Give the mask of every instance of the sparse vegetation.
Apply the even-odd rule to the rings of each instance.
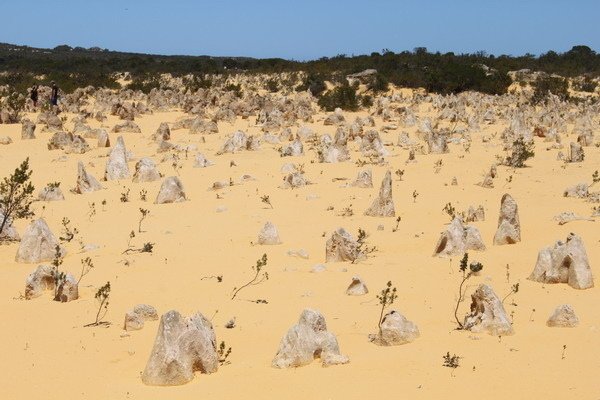
[[[401,216],[398,216],[396,219],[396,224],[394,228],[393,227],[392,232],[396,232],[397,231],[399,227],[399,223],[401,222]]]
[[[261,199],[262,203],[269,205],[272,210],[273,208],[273,206],[271,202],[270,201],[269,195],[264,195],[260,197],[262,198]]]
[[[377,246],[369,246],[366,240],[369,236],[366,231],[361,228],[358,229],[357,248],[357,252],[356,256],[352,261],[352,263],[355,263],[364,257],[366,257],[370,254],[377,251]]]
[[[463,287],[466,281],[474,274],[478,273],[483,269],[483,265],[479,262],[468,265],[468,253],[465,253],[462,258],[460,262],[460,271],[462,274],[462,280],[459,287],[459,293],[454,313],[455,319],[458,325],[457,329],[461,330],[464,328],[463,323],[459,320],[458,315],[458,310],[460,305],[464,299]],[[467,272],[467,265],[469,268],[469,272]]]
[[[140,233],[144,232],[142,230],[142,223],[147,216],[150,212],[148,209],[139,208],[140,214],[141,214],[138,225],[138,232]]]
[[[96,211],[95,204],[94,202],[88,204],[89,210],[88,208],[88,213],[87,213],[89,221],[92,221],[93,217],[96,215]]]
[[[518,293],[519,289],[519,283],[518,283],[511,285],[511,289],[509,293],[502,299],[502,303],[504,303],[504,302],[510,295]]]
[[[519,137],[513,142],[511,154],[506,158],[505,163],[507,165],[514,168],[521,168],[525,167],[525,162],[530,158],[534,157],[534,141],[525,141],[524,137]]]
[[[381,326],[384,315],[385,309],[393,304],[397,296],[397,288],[393,286],[391,281],[388,281],[386,288],[383,289],[377,297],[381,306],[380,314],[378,322],[378,328],[380,337],[382,333]]]
[[[443,361],[443,366],[451,369],[451,376],[454,377],[454,370],[460,366],[460,357],[455,354],[450,356],[450,352],[447,352],[447,354],[443,356],[444,362]]]
[[[455,219],[456,215],[456,210],[452,205],[450,202],[446,204],[442,210],[444,212],[450,216],[451,221]]]
[[[129,201],[130,188],[123,187],[123,189],[126,189],[121,193],[120,197],[120,201],[124,203]]]
[[[80,276],[77,282],[78,286],[79,284],[85,275],[86,276],[94,267],[93,260],[89,257],[85,257],[87,258],[81,260],[82,267],[81,270]]]
[[[398,177],[399,181],[402,181],[403,180],[404,172],[406,171],[398,169],[395,172],[396,176]]]
[[[110,293],[111,289],[110,282],[108,282],[98,289],[95,295],[95,299],[97,300],[98,304],[98,308],[95,320],[94,322],[86,325],[84,327],[104,325],[109,325],[109,322],[103,320],[108,310]]]
[[[235,299],[238,293],[246,287],[258,285],[268,280],[269,278],[268,272],[262,270],[267,266],[267,255],[263,254],[262,258],[257,261],[255,266],[252,266],[252,270],[254,271],[254,276],[250,281],[238,288],[234,287],[231,299]]]
[[[219,363],[222,366],[230,364],[230,361],[227,360],[230,355],[232,351],[232,347],[227,347],[225,342],[221,340],[221,342],[218,349]]]
[[[62,230],[62,234],[59,238],[60,241],[64,243],[70,243],[76,236],[79,232],[77,228],[76,227],[72,228],[71,229],[70,222],[71,222],[69,218],[65,217],[62,220],[62,224],[63,228]]]
[[[15,169],[14,173],[4,179],[0,184],[0,210],[1,214],[0,227],[0,238],[6,225],[15,219],[24,218],[29,218],[34,214],[30,207],[33,200],[33,193],[35,189],[30,180],[32,173],[29,167],[29,158],[26,158],[19,167]]]

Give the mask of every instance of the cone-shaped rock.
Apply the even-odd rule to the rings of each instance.
[[[390,217],[395,216],[395,211],[393,199],[392,194],[392,185],[391,172],[388,170],[385,175],[380,188],[379,195],[373,202],[369,209],[365,210],[365,215],[369,216],[384,217]]]
[[[513,244],[521,241],[520,226],[517,202],[508,194],[504,194],[502,198],[497,230],[493,240],[495,245]]]
[[[479,231],[476,227],[465,225],[464,226],[460,218],[456,217],[442,234],[436,245],[434,252],[434,256],[454,256],[461,255],[471,250],[480,251],[486,250],[483,242]]]
[[[539,282],[548,283],[567,283],[572,287],[578,289],[586,289],[594,286],[592,274],[584,244],[581,238],[572,233],[567,237],[566,242],[557,241],[553,247],[548,246],[539,252],[536,264],[534,270],[528,279]]]
[[[117,144],[113,147],[106,165],[105,174],[105,180],[117,180],[130,178],[130,173],[127,161],[127,152],[123,138],[120,135],[117,139]]]
[[[139,330],[143,328],[145,321],[150,320],[157,320],[158,316],[157,312],[155,308],[149,305],[143,304],[138,304],[131,310],[127,312],[125,316],[124,329],[128,331],[135,330]]]
[[[182,183],[178,177],[173,176],[165,179],[162,184],[156,199],[154,203],[158,204],[173,203],[185,201],[186,197],[185,191]]]
[[[75,193],[81,194],[95,191],[103,189],[102,187],[95,177],[94,177],[85,170],[84,164],[80,161],[78,163],[78,173],[76,187],[72,191]]]
[[[50,230],[44,219],[40,218],[31,222],[25,231],[22,238],[15,258],[17,262],[24,263],[37,263],[51,260],[55,257],[56,251],[56,246],[59,245],[58,241]],[[60,252],[64,257],[66,250],[60,246]]]
[[[281,243],[281,239],[280,239],[278,231],[275,225],[268,221],[263,227],[259,233],[258,238],[258,244],[263,245],[276,245]]]
[[[510,321],[500,300],[489,285],[481,284],[471,296],[472,300],[471,307],[471,312],[464,318],[464,329],[474,332],[485,332],[494,336],[503,336],[513,334],[513,329]]]
[[[333,262],[354,261],[361,256],[360,255],[359,246],[356,239],[348,232],[343,228],[338,228],[326,242],[326,262]]]
[[[147,385],[166,386],[180,385],[190,382],[194,377],[194,372],[212,373],[217,371],[219,363],[216,345],[216,337],[211,322],[200,313],[188,318],[182,316],[179,312],[172,310],[162,316],[160,322],[153,349],[142,376],[143,383]]]
[[[315,358],[320,358],[323,366],[349,363],[349,359],[340,353],[339,345],[335,336],[327,330],[325,319],[321,313],[317,311],[309,309],[304,309],[297,324],[291,327],[287,333],[282,339],[277,353],[272,362],[272,366],[276,368],[283,368],[298,367],[310,364]]]
[[[579,320],[572,307],[568,304],[564,304],[557,307],[553,313],[549,318],[546,323],[547,326],[552,327],[575,327],[579,324]]]
[[[135,182],[151,182],[160,179],[161,176],[157,169],[156,165],[152,159],[145,157],[137,162],[135,166],[135,172],[132,181]]]
[[[346,291],[347,296],[348,295],[355,296],[359,296],[367,294],[369,292],[367,287],[360,277],[356,276],[352,277],[352,281],[348,287]]]
[[[400,345],[412,342],[421,335],[417,326],[406,318],[399,312],[392,310],[383,317],[381,325],[381,331],[375,334],[370,335],[370,340],[374,343],[381,346],[389,346]]]

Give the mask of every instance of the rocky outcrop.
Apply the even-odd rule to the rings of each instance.
[[[143,304],[138,304],[131,310],[126,313],[125,317],[124,326],[124,330],[128,331],[135,330],[139,330],[143,328],[145,321],[152,320],[158,320],[158,316],[157,312],[155,308],[149,305]]]
[[[209,161],[205,156],[204,154],[200,153],[199,153],[195,155],[194,168],[205,168],[213,165],[213,162]]]
[[[117,138],[117,143],[110,152],[109,158],[106,164],[104,180],[118,180],[130,178],[130,171],[127,162],[127,152],[122,135]]]
[[[172,310],[162,316],[153,348],[149,359],[142,375],[143,384],[158,386],[168,386],[181,385],[192,381],[194,377],[194,372],[212,373],[217,371],[219,363],[216,345],[216,336],[211,322],[200,313],[198,313],[191,317],[183,317],[179,312]]]
[[[553,313],[549,318],[546,323],[547,327],[566,327],[570,328],[575,327],[579,324],[579,320],[572,307],[568,304],[564,304],[557,307]]]
[[[484,332],[494,336],[504,336],[513,334],[513,327],[500,300],[489,285],[481,284],[471,296],[472,301],[469,314],[465,317],[463,325],[465,330],[469,330],[473,332]]]
[[[291,327],[287,333],[282,339],[277,352],[272,362],[272,366],[276,368],[289,368],[298,367],[310,364],[315,358],[320,358],[323,366],[349,363],[349,359],[340,353],[339,345],[336,338],[332,333],[328,332],[325,319],[321,313],[317,311],[309,309],[304,309],[297,324]]]
[[[466,221],[467,222],[472,222],[485,221],[485,212],[484,207],[480,205],[476,210],[473,206],[470,206],[467,212]]]
[[[271,222],[267,222],[263,227],[259,233],[257,243],[260,245],[274,245],[281,244],[281,240],[277,228]]]
[[[497,230],[494,239],[494,244],[496,245],[513,244],[521,241],[520,226],[517,202],[508,194],[504,194],[502,198]]]
[[[385,315],[382,320],[380,330],[378,333],[369,335],[369,339],[374,343],[381,346],[390,346],[401,345],[412,342],[420,336],[420,333],[418,327],[397,311],[393,310]]]
[[[158,204],[173,203],[185,201],[186,197],[185,191],[182,183],[178,177],[173,176],[165,179],[162,184],[156,199],[154,203]]]
[[[589,193],[589,188],[588,184],[584,183],[582,183],[566,188],[563,192],[563,196],[566,197],[584,198],[588,197]]]
[[[361,256],[358,242],[352,235],[343,228],[339,228],[333,232],[331,236],[326,243],[326,262],[337,262],[350,261],[352,262],[356,260]]]
[[[573,142],[571,142],[570,145],[570,155],[569,162],[573,163],[578,162],[583,162],[585,156],[583,148],[581,144]]]
[[[59,186],[55,185],[48,185],[39,192],[38,197],[39,201],[61,201],[65,199],[63,194]]]
[[[395,216],[395,211],[394,204],[392,196],[392,187],[391,172],[388,170],[385,175],[380,187],[379,196],[375,199],[370,207],[366,210],[364,214],[368,216],[383,217],[391,217]]]
[[[166,141],[170,140],[171,136],[171,134],[169,126],[166,122],[161,122],[154,135],[152,135],[152,139],[158,141]]]
[[[25,284],[25,299],[29,300],[41,296],[46,291],[55,290],[55,283],[53,273],[53,268],[47,265],[39,265],[27,278]]]
[[[135,172],[132,181],[135,182],[151,182],[157,180],[161,178],[161,176],[157,169],[156,165],[151,158],[144,157],[137,162],[135,166]]]
[[[57,239],[50,230],[44,219],[40,218],[31,222],[25,231],[22,238],[15,258],[16,262],[25,263],[37,263],[52,260],[55,256],[56,252],[56,248],[59,244]],[[60,245],[60,252],[64,257],[66,250]]]
[[[112,132],[115,133],[141,133],[141,129],[139,127],[135,122],[131,121],[125,121],[125,122],[118,124],[117,124],[112,128]]]
[[[356,276],[352,277],[352,281],[348,287],[346,291],[346,294],[352,296],[359,296],[367,294],[369,292],[367,287],[360,277]]]
[[[78,285],[77,281],[73,275],[68,273],[64,275],[64,279],[59,282],[55,279],[56,270],[52,267],[45,265],[39,265],[27,278],[25,284],[25,299],[29,300],[40,296],[47,291],[51,291],[55,301],[66,302],[72,301],[78,299]],[[55,287],[58,282],[59,284],[58,288]]]
[[[306,185],[310,183],[305,179],[305,178],[303,173],[299,172],[294,172],[286,175],[283,179],[283,183],[281,187],[284,188],[290,188],[292,189],[301,187]]]
[[[24,140],[36,139],[35,132],[36,126],[33,122],[28,119],[24,119],[20,122],[22,123],[21,134],[21,139]]]
[[[459,217],[456,217],[442,234],[436,245],[434,252],[434,256],[456,256],[461,255],[471,250],[480,251],[486,250],[479,231],[476,227],[465,225],[462,222]]]
[[[248,137],[243,131],[237,131],[232,134],[232,136],[226,140],[222,147],[217,153],[218,155],[228,153],[232,153],[248,148]]]
[[[565,242],[561,241],[557,241],[553,247],[548,246],[542,249],[539,253],[535,267],[528,279],[539,282],[548,283],[567,283],[572,287],[576,289],[587,289],[593,287],[593,278],[584,244],[581,238],[571,232]]]
[[[78,163],[78,173],[76,185],[72,192],[74,193],[81,194],[96,191],[103,188],[93,175],[87,173],[83,164],[80,160]]]
[[[371,188],[373,187],[372,176],[372,171],[370,170],[362,170],[360,171],[359,171],[355,180],[351,183],[350,182],[350,186],[354,187],[365,188]]]

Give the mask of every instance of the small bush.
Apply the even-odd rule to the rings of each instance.
[[[506,158],[505,163],[507,165],[514,168],[521,168],[525,167],[525,161],[535,156],[534,149],[534,141],[525,141],[524,137],[520,137],[513,142],[511,154]]]
[[[357,96],[355,88],[346,83],[321,96],[318,101],[319,106],[327,111],[334,111],[337,107],[347,111],[356,111],[359,107],[359,96]]]
[[[559,97],[559,99],[564,101],[569,99],[568,86],[567,80],[561,77],[545,77],[536,79],[534,93],[531,99],[532,104],[538,104],[545,103],[547,100],[549,95],[552,94]]]
[[[313,96],[318,97],[327,89],[324,78],[320,75],[316,74],[308,74],[304,79],[302,83],[296,87],[296,91],[304,91],[309,90]]]

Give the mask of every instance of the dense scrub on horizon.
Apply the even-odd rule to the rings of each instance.
[[[491,94],[505,94],[511,81],[506,72],[523,69],[529,69],[569,77],[579,76],[594,77],[600,76],[600,56],[586,46],[576,46],[562,54],[550,51],[538,57],[527,55],[516,57],[487,55],[484,51],[472,54],[430,53],[424,48],[396,53],[386,50],[368,55],[350,56],[343,55],[304,62],[280,59],[256,59],[239,57],[233,58],[198,56],[164,56],[114,52],[96,48],[92,49],[74,48],[62,45],[50,50],[0,44],[0,85],[7,85],[22,93],[35,82],[44,83],[54,79],[65,92],[71,93],[75,88],[89,86],[115,88],[120,86],[114,77],[117,72],[130,72],[133,77],[133,88],[148,91],[159,84],[156,78],[160,73],[169,73],[175,76],[211,74],[227,74],[240,72],[257,73],[306,72],[306,77],[298,89],[309,90],[318,97],[325,89],[325,80],[341,83],[345,75],[371,68],[378,70],[377,78],[370,89],[374,91],[385,91],[389,83],[404,87],[422,87],[429,91],[447,94],[471,90]],[[191,87],[204,87],[208,82],[192,82]],[[272,82],[268,89],[273,91],[276,87]],[[588,83],[583,88],[588,90],[592,85]]]

